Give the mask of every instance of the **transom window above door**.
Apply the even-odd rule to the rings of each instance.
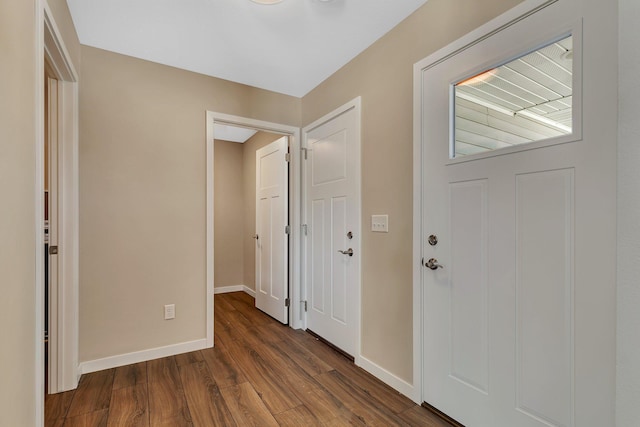
[[[452,85],[452,132],[450,154],[451,159],[499,150],[519,145],[571,135],[574,128],[574,38],[569,35],[501,65],[476,73],[457,82]]]

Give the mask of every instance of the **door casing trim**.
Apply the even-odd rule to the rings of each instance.
[[[289,238],[289,257],[288,264],[291,295],[291,301],[301,301],[300,274],[300,200],[300,128],[282,124],[211,111],[206,111],[206,339],[207,347],[212,347],[214,343],[214,307],[213,300],[215,291],[214,284],[214,123],[220,123],[256,129],[281,134],[289,137],[291,156],[289,170],[289,212],[291,231]],[[302,303],[292,303],[289,308],[289,322],[291,328],[298,329],[302,327],[301,313]]]
[[[35,5],[35,66],[34,85],[36,89],[35,106],[35,224],[35,332],[35,419],[36,425],[44,425],[44,346],[43,337],[44,315],[44,261],[43,257],[44,239],[44,137],[45,119],[44,115],[45,95],[44,90],[45,58],[51,66],[60,85],[59,100],[59,154],[61,165],[59,169],[60,213],[58,220],[61,225],[59,239],[64,256],[60,258],[57,313],[58,335],[58,351],[49,367],[55,370],[56,384],[50,384],[50,391],[58,392],[76,388],[78,381],[78,292],[79,274],[78,235],[78,131],[79,127],[78,106],[78,76],[52,12],[46,0],[36,0]]]

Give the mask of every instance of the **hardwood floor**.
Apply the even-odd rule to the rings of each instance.
[[[76,391],[47,396],[45,408],[45,426],[67,427],[72,426],[138,426],[142,427],[177,426],[415,426],[441,427],[449,425],[356,366],[337,352],[305,332],[291,330],[254,308],[254,299],[241,292],[215,295],[215,348],[203,350],[83,375]]]

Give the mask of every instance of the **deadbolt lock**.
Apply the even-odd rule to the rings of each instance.
[[[438,242],[438,237],[432,234],[428,238],[428,242],[431,246],[435,246]]]

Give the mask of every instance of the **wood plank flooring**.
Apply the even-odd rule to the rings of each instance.
[[[215,295],[215,348],[203,350],[83,375],[76,390],[47,396],[45,408],[45,426],[67,427],[72,426],[138,426],[142,427],[177,426],[409,426],[441,427],[450,425],[395,391],[307,333],[293,330],[280,324],[254,307],[254,299],[242,292]]]

